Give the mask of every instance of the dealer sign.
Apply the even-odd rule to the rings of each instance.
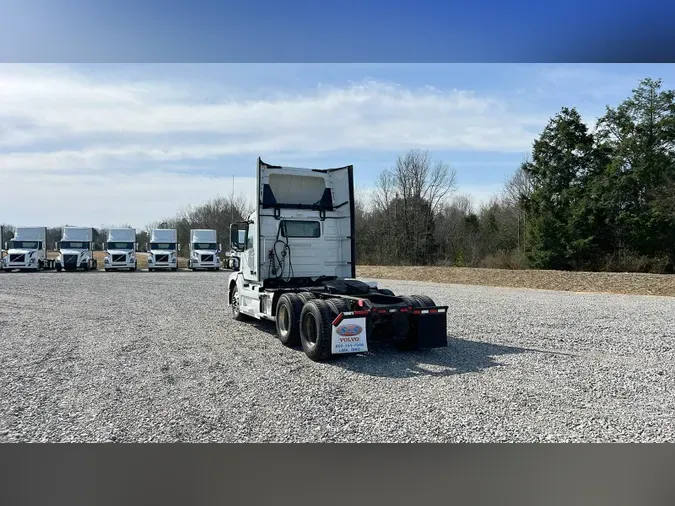
[[[347,353],[358,353],[367,351],[366,326],[366,318],[355,318],[353,319],[345,319],[332,330],[332,353],[336,354]]]

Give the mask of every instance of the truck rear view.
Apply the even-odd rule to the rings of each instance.
[[[238,255],[237,270],[230,275],[228,286],[228,299],[234,319],[241,320],[251,318],[275,321],[279,340],[287,346],[301,345],[308,357],[314,360],[324,360],[338,354],[368,351],[368,341],[392,340],[401,349],[433,348],[447,345],[446,306],[438,306],[427,296],[397,296],[389,290],[356,279],[353,166],[331,169],[307,169],[269,165],[259,159],[257,174],[258,187],[255,210],[247,221],[231,226],[231,242]]]

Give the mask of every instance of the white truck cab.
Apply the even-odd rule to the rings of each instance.
[[[217,242],[217,235],[216,230],[208,229],[190,229],[190,256],[188,262],[188,267],[194,271],[198,269],[211,270],[219,270],[221,265],[219,255],[222,248]]]
[[[148,257],[148,270],[151,272],[157,270],[166,270],[177,271],[177,256],[181,246],[177,242],[177,229],[152,229],[149,234]]]
[[[376,283],[356,280],[353,166],[330,169],[307,169],[266,164],[259,157],[257,171],[256,209],[245,222],[231,224],[231,245],[236,254],[232,265],[238,265],[228,278],[228,302],[235,320],[260,319],[275,321],[278,339],[286,346],[300,345],[309,358],[316,361],[326,360],[335,355],[368,351],[368,342],[375,340],[393,340],[400,349],[421,349],[447,346],[446,306],[438,306],[425,295],[397,296],[390,290],[377,287]]]
[[[38,271],[44,269],[50,269],[54,267],[54,260],[48,259],[46,239],[47,239],[47,231],[46,227],[17,227],[14,238],[4,246],[8,250],[4,260],[4,269],[8,271],[16,270],[25,271]]]
[[[135,271],[137,268],[137,261],[136,252],[138,248],[136,241],[136,230],[133,228],[113,228],[109,230],[105,248],[106,254],[104,261],[104,269],[107,273],[112,270],[124,270]]]
[[[63,270],[72,271],[80,269],[85,270],[93,270],[97,269],[97,261],[94,257],[93,233],[93,229],[89,227],[64,227],[63,229],[61,241],[57,242],[56,249],[60,252],[56,260],[56,270],[60,272]]]

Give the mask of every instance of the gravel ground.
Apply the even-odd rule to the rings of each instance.
[[[644,296],[601,295],[393,281],[380,283],[402,294],[423,293],[450,307],[447,349],[403,354],[381,344],[365,355],[344,357],[329,363],[312,363],[300,350],[284,348],[274,337],[272,324],[234,322],[225,305],[226,272],[113,273],[81,273],[0,274],[0,386],[0,441],[60,441],[125,442],[170,441],[270,442],[331,441],[345,442],[500,441],[675,441],[675,378],[674,329],[675,299]]]

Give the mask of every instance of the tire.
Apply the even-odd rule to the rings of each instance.
[[[276,324],[277,336],[281,343],[289,347],[300,345],[299,327],[300,317],[305,302],[298,294],[292,293],[285,293],[279,299],[276,309],[276,315],[275,320]]]
[[[154,272],[154,268],[148,268],[149,273],[150,272]]]
[[[346,300],[337,298],[335,298],[326,300],[327,304],[332,309],[334,317],[341,313],[350,311],[350,307],[348,302]]]
[[[310,292],[303,292],[296,294],[302,299],[303,303],[307,303],[308,301],[316,299],[317,297],[314,293]]]
[[[411,339],[409,335],[406,339],[400,341],[396,341],[394,344],[397,350],[402,351],[413,351],[418,349],[418,345],[416,341]],[[422,303],[413,296],[399,296],[408,306],[419,307]]]
[[[232,296],[231,294],[232,301],[231,305],[233,318],[237,321],[242,321],[246,320],[246,315],[245,315],[239,311],[239,305],[238,290],[235,284],[232,290]]]
[[[57,264],[56,267],[57,272],[61,272],[62,271],[62,267],[61,264]]]
[[[393,291],[389,289],[384,288],[382,289],[378,289],[378,291],[379,293],[384,295],[395,296],[394,292]]]
[[[177,267],[175,268],[171,268],[172,273],[173,272],[176,272],[177,271]]]
[[[412,298],[417,300],[419,304],[423,307],[433,307],[436,305],[434,301],[429,297],[425,295],[413,295]]]
[[[135,266],[131,268],[130,269],[131,272],[135,272],[136,271],[136,267]]]
[[[328,359],[332,356],[331,349],[332,330],[331,325],[333,317],[333,311],[329,304],[325,301],[320,299],[316,299],[310,301],[303,307],[300,320],[300,335],[302,348],[308,358],[314,361],[323,361]]]
[[[105,273],[106,272],[110,272],[110,269],[106,268],[104,268]]]
[[[401,299],[409,306],[418,306],[419,304],[419,302],[415,299],[413,297],[407,296],[400,296]]]

